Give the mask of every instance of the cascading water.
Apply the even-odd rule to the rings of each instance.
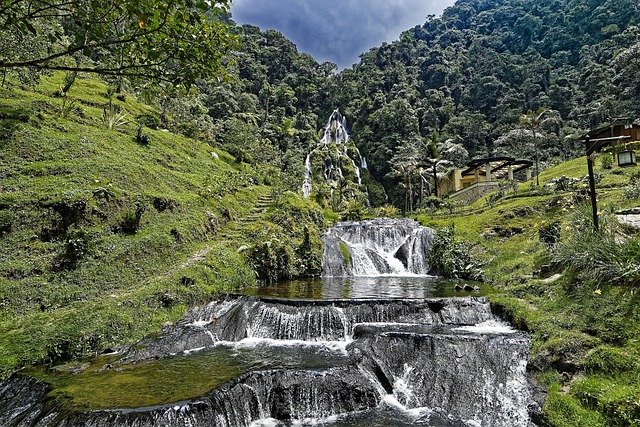
[[[420,226],[416,221],[405,219],[396,220],[383,218],[368,221],[356,222],[342,222],[330,229],[323,238],[324,242],[323,276],[338,276],[427,275],[429,271],[428,258],[434,234],[432,229]]]
[[[50,399],[50,385],[25,375],[15,375],[0,386],[0,426],[83,426],[96,427],[214,426],[231,427],[305,425],[352,426],[531,427],[530,411],[540,411],[540,402],[534,401],[526,371],[529,348],[529,336],[514,330],[495,317],[485,297],[447,298],[379,298],[304,300],[229,295],[207,305],[190,310],[181,321],[165,327],[161,333],[137,343],[121,355],[112,375],[127,366],[142,366],[155,360],[184,359],[226,351],[233,355],[253,352],[261,362],[201,396],[157,406],[83,411],[66,407],[64,399]],[[377,220],[358,223],[341,223],[326,234],[325,272],[345,274],[425,274],[433,232],[410,220]]]
[[[312,158],[318,158],[322,159],[322,177],[325,183],[336,182],[345,179],[346,172],[342,169],[347,167],[347,161],[353,170],[352,175],[349,179],[353,179],[358,185],[362,185],[361,170],[363,159],[358,149],[351,142],[346,127],[346,120],[337,109],[331,115],[323,131],[323,136],[317,145],[307,156],[305,160],[305,173],[302,188],[302,193],[305,198],[310,196],[313,188],[313,172]]]
[[[305,171],[304,180],[302,188],[303,196],[307,199],[310,195],[312,190],[311,161],[311,154],[308,154],[305,160],[305,165],[304,163]]]

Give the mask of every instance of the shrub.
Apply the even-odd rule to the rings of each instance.
[[[636,236],[621,241],[617,238],[619,225],[615,219],[608,215],[601,215],[599,231],[593,229],[590,207],[586,204],[574,217],[572,223],[574,227],[573,231],[568,238],[559,244],[553,254],[553,261],[568,268],[584,283],[591,286],[598,286],[602,284],[623,285],[636,287],[640,285],[640,237]]]
[[[142,216],[146,209],[142,203],[137,203],[135,209],[130,210],[125,212],[122,216],[118,224],[113,231],[128,234],[134,234],[140,229],[141,225],[141,220]]]
[[[629,183],[625,191],[625,196],[630,199],[640,199],[640,172],[635,172],[630,176]]]
[[[612,169],[613,165],[613,157],[611,153],[603,153],[601,157],[601,164],[602,168],[607,170]]]
[[[442,276],[449,278],[459,278],[473,280],[481,280],[483,272],[480,263],[472,259],[470,254],[472,246],[469,242],[459,241],[455,241],[455,228],[445,228],[437,231],[433,241],[431,250],[429,256],[429,264],[432,271]]]
[[[539,228],[538,233],[539,240],[549,249],[553,248],[560,240],[560,221],[556,221],[548,225],[544,225]]]
[[[143,126],[144,125],[140,124],[137,127],[136,138],[136,142],[144,146],[148,145],[150,141],[150,139],[149,135],[144,133],[143,130]]]
[[[375,217],[380,217],[395,218],[399,217],[400,213],[399,209],[396,207],[392,205],[386,204],[388,205],[381,206],[374,209],[374,213]]]
[[[273,236],[271,239],[248,247],[244,249],[249,263],[255,274],[258,280],[268,283],[274,283],[283,279],[290,279],[292,276],[291,266],[292,252],[291,248],[283,241]]]
[[[76,268],[81,261],[86,258],[89,252],[90,236],[84,229],[78,229],[71,233],[64,242],[62,252],[55,258],[53,266],[54,271],[69,270]]]
[[[10,211],[0,211],[0,237],[1,237],[11,232],[12,227],[13,223],[13,217]]]
[[[344,208],[341,214],[341,219],[348,221],[359,221],[363,219],[366,215],[366,208],[362,202],[355,200],[349,200],[344,204]]]

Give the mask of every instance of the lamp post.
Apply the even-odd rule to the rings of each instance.
[[[599,231],[599,222],[597,210],[597,204],[595,178],[593,168],[595,154],[607,145],[613,142],[617,142],[630,138],[630,136],[622,136],[602,138],[591,140],[588,134],[584,140],[586,147],[587,162],[589,179],[590,197],[592,209],[594,231]],[[629,158],[635,160],[635,153],[632,157],[630,154]],[[618,161],[620,162],[620,157],[618,157]]]
[[[593,169],[594,157],[595,151],[591,151],[594,148],[588,135],[585,140],[586,145],[588,170],[589,180],[590,196],[592,209],[593,223],[594,229],[596,232],[599,231],[599,221],[597,211],[597,203],[595,182],[595,178]]]

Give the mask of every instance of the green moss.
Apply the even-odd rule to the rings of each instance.
[[[350,266],[352,262],[352,259],[351,254],[348,247],[344,242],[340,241],[339,244],[339,249],[345,262],[345,265]]]
[[[232,350],[218,350],[213,352],[203,352],[187,357],[173,357],[151,362],[131,365],[115,365],[105,371],[104,367],[109,365],[110,359],[99,359],[87,370],[79,374],[60,373],[43,367],[25,372],[52,385],[53,391],[48,394],[50,398],[61,400],[66,407],[85,410],[120,408],[133,408],[165,404],[202,396],[224,383],[236,377],[250,368],[238,361]]]

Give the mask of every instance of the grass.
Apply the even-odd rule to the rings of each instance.
[[[130,123],[111,130],[102,121],[103,109],[109,102],[106,85],[98,79],[78,78],[67,97],[74,99],[73,108],[63,107],[63,100],[52,95],[63,83],[62,73],[43,78],[36,88],[0,88],[0,334],[0,379],[15,369],[37,362],[63,360],[95,353],[129,343],[179,318],[188,306],[210,299],[214,293],[255,286],[255,275],[236,251],[246,236],[222,237],[235,221],[249,215],[259,198],[271,192],[272,170],[236,163],[230,155],[206,143],[157,129],[143,129],[150,139],[148,146],[136,143],[136,119],[142,116],[160,117],[158,111],[128,94],[124,100],[111,99]],[[206,256],[193,258],[202,251]]]
[[[552,426],[625,426],[640,425],[638,410],[640,403],[640,369],[637,362],[640,331],[640,316],[635,276],[637,238],[632,238],[623,244],[613,235],[590,238],[582,223],[590,217],[590,210],[575,198],[576,190],[558,193],[552,189],[532,189],[530,183],[523,183],[515,194],[509,194],[493,204],[488,203],[488,197],[478,200],[465,211],[455,214],[419,215],[417,219],[423,224],[437,228],[454,228],[456,237],[475,243],[474,256],[484,263],[485,278],[501,292],[488,296],[494,308],[519,327],[532,334],[532,352],[528,366],[536,378],[546,386],[549,392],[544,408],[546,423]],[[595,172],[602,176],[597,188],[599,212],[605,217],[616,210],[640,205],[640,201],[626,198],[624,191],[634,168],[604,170],[597,160]],[[563,175],[581,180],[587,173],[586,158],[577,158],[546,169],[540,176],[541,184]],[[556,222],[560,223],[560,248],[554,265],[552,255],[539,238],[538,229]],[[538,272],[549,264],[552,271],[563,274],[558,280],[548,281]],[[580,268],[567,268],[581,260],[585,262]],[[614,282],[614,276],[621,278]]]

